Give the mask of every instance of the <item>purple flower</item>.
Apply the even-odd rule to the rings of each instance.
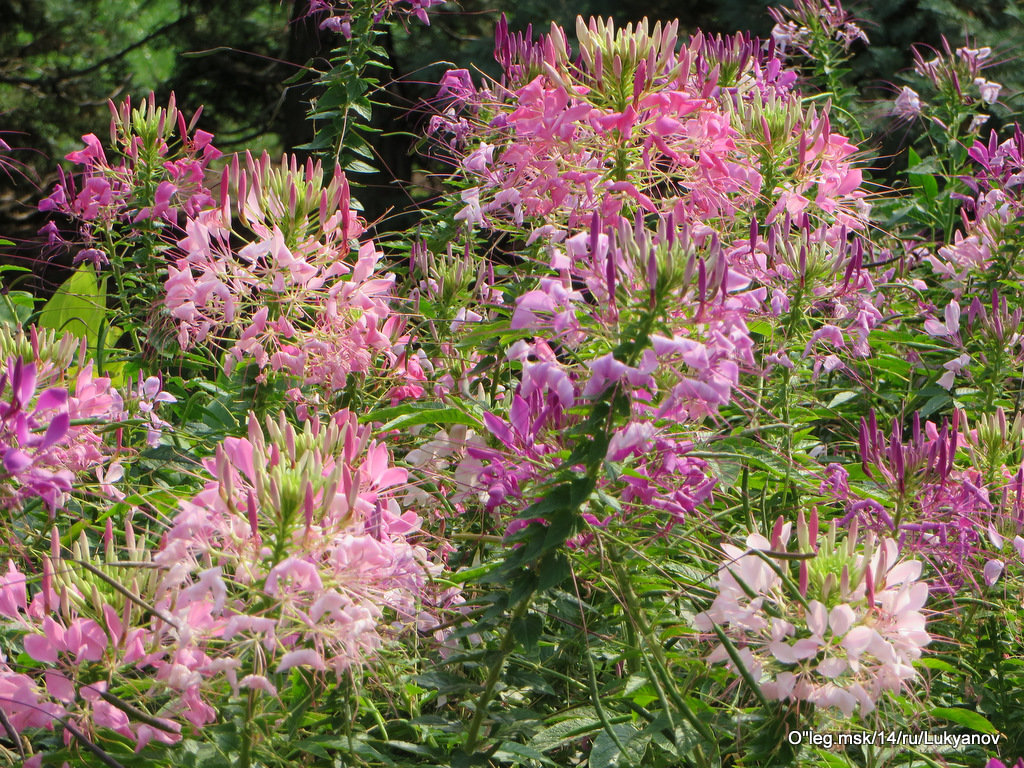
[[[931,336],[937,337],[954,335],[958,332],[961,309],[959,305],[955,300],[951,300],[944,310],[945,323],[941,323],[937,320],[933,318],[926,319],[924,326],[926,332]]]
[[[1005,565],[1002,560],[994,559],[990,559],[985,563],[983,571],[983,576],[986,586],[992,587],[999,579],[1004,569]]]
[[[84,164],[88,166],[100,163],[106,163],[106,159],[104,151],[100,142],[96,135],[91,133],[81,137],[86,146],[84,149],[72,152],[65,156],[66,160],[76,163]]]
[[[962,61],[967,64],[971,71],[976,71],[981,69],[990,57],[992,52],[990,47],[987,46],[975,49],[966,47],[956,48],[956,56]]]
[[[89,248],[78,251],[72,262],[76,265],[84,261],[89,261],[97,270],[105,265],[109,264],[109,260],[105,252],[96,248]]]
[[[987,104],[994,104],[998,99],[1002,85],[979,77],[974,79],[973,84],[978,88],[982,100]]]
[[[997,758],[991,758],[986,764],[985,768],[1024,768],[1024,758],[1018,758],[1017,762],[1010,766],[1009,766]]]
[[[443,75],[439,84],[439,98],[452,98],[460,102],[466,101],[476,93],[469,71],[465,69],[449,70]]]
[[[922,110],[922,103],[917,93],[911,88],[904,86],[895,101],[894,107],[895,107],[894,113],[899,117],[905,119],[913,119],[920,115]]]

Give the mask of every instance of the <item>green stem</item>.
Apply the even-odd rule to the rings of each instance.
[[[240,768],[250,768],[251,764],[252,724],[254,705],[255,691],[250,689],[248,693],[246,711],[246,715],[243,727],[239,757],[239,764]]]
[[[109,258],[109,265],[117,287],[117,294],[119,305],[136,353],[141,356],[142,348],[133,319],[133,315],[128,298],[130,294],[125,285],[121,259],[115,255],[115,246],[108,230],[104,236]]]
[[[644,614],[640,607],[630,581],[615,553],[612,553],[611,560],[612,569],[619,587],[624,606],[638,631],[655,662],[653,666],[656,673],[655,678],[659,678],[676,707],[687,721],[707,740],[712,743],[716,741],[714,735],[706,724],[699,719],[672,683],[672,676],[660,641],[653,637],[651,629],[647,624]]]
[[[588,667],[589,677],[589,688],[591,699],[598,717],[605,731],[615,744],[620,754],[620,759],[627,756],[627,751],[625,746],[614,729],[602,704],[597,682],[596,670],[590,653],[589,642],[585,655]]]
[[[518,621],[523,618],[532,601],[532,593],[520,600],[511,617],[509,625],[502,638],[497,657],[492,664],[485,682],[484,689],[476,703],[474,715],[469,727],[464,751],[471,756],[475,752],[479,739],[479,732],[486,714],[487,709],[508,657],[511,653],[516,643],[516,637],[515,633]]]

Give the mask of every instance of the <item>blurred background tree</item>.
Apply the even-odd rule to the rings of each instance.
[[[40,188],[49,188],[56,163],[90,131],[103,137],[108,119],[106,99],[141,98],[152,89],[160,102],[173,90],[186,114],[203,104],[202,127],[216,134],[216,144],[224,150],[293,151],[312,138],[312,128],[305,116],[316,94],[306,67],[323,69],[335,36],[303,18],[309,0],[0,0],[0,135],[13,147],[12,156],[26,165],[26,179],[16,175],[0,183],[0,235],[24,243],[26,252],[39,247],[29,242],[42,222],[34,213]],[[613,17],[617,22],[679,18],[684,29],[725,34],[744,29],[765,38],[772,27],[765,0],[527,0],[464,0],[431,9],[432,25],[393,26],[383,40],[393,70],[382,77],[381,106],[374,112],[378,172],[360,177],[359,196],[371,221],[409,208],[411,179],[422,174],[422,161],[409,152],[426,119],[421,108],[436,92],[435,84],[445,68],[455,66],[493,74],[493,26],[502,11],[515,31],[533,24],[536,35],[554,21],[572,31],[576,15]],[[1024,13],[1016,0],[890,0],[849,5],[864,21],[872,45],[858,48],[850,65],[869,116],[872,101],[890,100],[902,84],[899,74],[910,69],[912,42],[938,45],[944,33],[956,47],[965,40],[994,47],[998,60],[1014,59],[1024,42]],[[1005,66],[989,75],[1004,84],[1004,101],[1024,88],[1018,68]],[[888,136],[883,154],[894,154],[900,137]],[[873,114],[884,119],[886,109],[880,105]],[[890,121],[880,120],[879,130],[885,132]]]

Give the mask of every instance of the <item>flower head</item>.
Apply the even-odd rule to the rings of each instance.
[[[743,549],[728,544],[722,547],[728,559],[718,570],[718,593],[709,609],[695,616],[695,626],[706,633],[716,626],[733,644],[764,694],[772,699],[811,702],[823,707],[835,707],[849,717],[857,707],[864,713],[871,712],[885,692],[898,692],[918,676],[913,666],[930,640],[922,610],[930,588],[920,580],[921,562],[899,559],[897,544],[891,539],[877,540],[870,532],[861,541],[855,524],[844,542],[838,542],[834,526],[825,536],[819,536],[816,512],[807,521],[801,513],[798,529],[799,574],[792,574],[792,560],[775,554],[786,550],[792,526],[779,520],[770,540],[759,534],[748,535]],[[718,645],[709,658],[712,662],[730,659],[724,645]]]

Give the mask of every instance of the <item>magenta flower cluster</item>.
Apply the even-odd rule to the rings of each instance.
[[[101,141],[94,133],[83,136],[85,148],[67,154],[66,159],[83,168],[78,178],[60,172],[60,180],[52,194],[39,203],[40,211],[60,213],[70,217],[79,227],[78,233],[61,235],[51,223],[46,228],[52,239],[79,247],[74,262],[88,261],[99,267],[109,263],[111,243],[107,235],[117,224],[143,229],[148,221],[158,230],[163,224],[178,225],[181,214],[193,215],[213,204],[206,178],[209,167],[222,153],[212,145],[213,135],[195,127],[202,110],[198,110],[187,124],[172,95],[167,108],[157,107],[153,96],[133,109],[130,98],[118,106],[111,103],[110,141],[115,158],[109,159]]]
[[[680,39],[676,24],[617,28],[600,20],[578,21],[579,57],[571,56],[564,32],[556,26],[536,43],[499,24],[495,57],[503,69],[502,79],[477,89],[466,71],[452,70],[442,79],[440,95],[446,106],[430,125],[466,178],[456,221],[488,229],[525,228],[537,253],[535,282],[524,284],[510,308],[484,302],[460,318],[478,322],[511,310],[510,327],[528,335],[508,348],[505,358],[521,367],[517,389],[504,404],[508,418],[490,412],[484,421],[499,448],[469,443],[458,474],[465,491],[475,493],[493,510],[508,501],[520,507],[563,452],[580,407],[619,388],[630,397],[633,419],[614,433],[607,459],[631,465],[622,493],[632,507],[664,511],[667,526],[681,521],[709,498],[714,482],[704,462],[687,455],[693,444],[672,431],[714,417],[735,399],[742,374],[796,364],[782,348],[758,361],[747,323],[753,318],[783,319],[810,310],[829,317],[806,342],[803,358],[813,358],[815,373],[842,367],[838,352],[867,355],[867,334],[882,318],[871,280],[863,270],[868,206],[852,143],[832,130],[828,114],[803,107],[780,60],[748,37]],[[611,351],[644,312],[662,313],[642,355],[627,361]],[[571,350],[577,362],[570,365],[555,349]],[[587,518],[603,524],[605,514]]]

